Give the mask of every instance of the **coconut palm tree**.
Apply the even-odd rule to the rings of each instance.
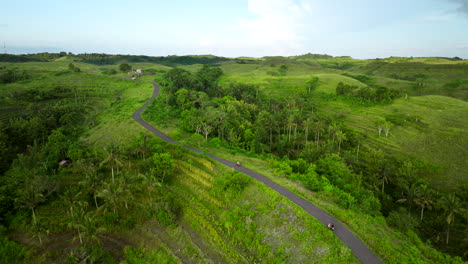
[[[405,198],[403,198],[396,201],[399,203],[407,203],[409,215],[411,215],[411,212],[412,206],[417,198],[420,197],[421,193],[421,189],[419,185],[419,184],[414,183],[407,186],[405,186],[404,191]]]
[[[97,217],[91,212],[89,212],[84,215],[83,220],[80,227],[81,227],[81,234],[83,242],[87,245],[93,245],[101,243],[98,237],[98,234],[104,232],[105,228],[100,226]]]
[[[418,198],[415,199],[415,204],[419,207],[421,208],[420,219],[421,222],[423,219],[424,210],[427,209],[431,210],[434,204],[434,197],[435,195],[432,189],[428,188],[427,185],[423,185],[422,187],[421,185],[421,193]]]
[[[101,198],[105,201],[104,202],[99,209],[106,211],[112,210],[115,214],[117,210],[122,201],[122,189],[120,183],[113,182],[109,183],[105,183],[102,187],[97,193],[97,197]]]
[[[92,195],[93,197],[96,208],[98,208],[97,195],[97,193],[103,179],[102,175],[99,174],[95,171],[91,173],[86,173],[83,180],[78,183],[85,188],[87,191],[88,189],[88,194]]]
[[[88,204],[84,203],[76,207],[74,212],[73,217],[70,218],[70,220],[67,224],[68,228],[72,229],[76,229],[76,230],[78,234],[78,238],[80,242],[80,244],[83,244],[83,240],[81,232],[82,232],[83,226],[83,222],[86,214],[86,210],[84,209],[88,206],[86,205]]]
[[[341,143],[346,140],[347,140],[347,138],[345,134],[345,132],[344,134],[341,130],[337,130],[335,134],[338,142],[338,151],[340,154],[341,147]]]
[[[314,125],[315,130],[316,134],[316,144],[318,145],[320,140],[320,136],[324,129],[324,123],[321,121],[319,120],[315,122]]]
[[[35,208],[42,202],[46,200],[48,196],[52,194],[55,190],[56,186],[55,182],[51,181],[48,177],[35,175],[31,178],[27,180],[23,187],[17,190],[17,198],[15,199],[15,203],[16,207],[21,208],[25,208],[31,210],[32,216],[33,224],[36,224],[36,215]]]
[[[60,197],[64,203],[68,206],[70,210],[70,214],[72,218],[74,217],[74,213],[73,209],[75,205],[76,202],[78,202],[81,195],[81,192],[68,188]]]
[[[336,134],[336,133],[339,129],[339,128],[338,124],[337,124],[333,122],[329,125],[328,130],[329,133],[332,137],[332,142],[334,142]]]
[[[314,124],[312,119],[310,118],[309,118],[305,120],[302,125],[303,125],[303,126],[305,133],[306,143],[307,145],[308,141],[309,130],[313,125]]]
[[[101,162],[100,166],[104,166],[104,165],[110,168],[111,169],[112,181],[115,182],[114,173],[114,168],[122,165],[124,158],[119,152],[117,147],[115,145],[111,145],[111,146],[105,149],[105,156],[102,162]]]
[[[442,197],[439,201],[439,205],[444,211],[446,221],[447,225],[447,230],[446,243],[448,246],[449,240],[450,226],[454,223],[456,214],[460,212],[462,210],[462,206],[459,199],[455,194],[452,193]]]

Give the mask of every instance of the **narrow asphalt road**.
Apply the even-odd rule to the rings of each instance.
[[[205,154],[215,160],[247,175],[263,183],[272,189],[278,192],[301,207],[311,215],[318,219],[323,224],[325,229],[327,224],[331,222],[335,224],[335,229],[334,233],[351,249],[353,253],[362,263],[377,264],[383,263],[360,239],[345,226],[342,223],[308,201],[300,197],[286,188],[274,182],[268,178],[256,172],[241,166],[237,166],[234,162],[229,161],[211,154]],[[159,93],[159,87],[156,83],[152,82],[154,89],[152,97],[139,109],[132,115],[132,118],[157,136],[169,143],[176,143],[176,142],[146,122],[141,118],[141,114],[151,102]],[[200,150],[184,145],[184,147],[197,153],[202,153]]]

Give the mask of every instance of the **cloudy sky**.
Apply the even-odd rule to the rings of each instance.
[[[210,54],[229,57],[246,56],[257,57],[279,55],[297,55],[307,53],[329,54],[336,56],[347,55],[357,58],[370,58],[394,56],[457,56],[468,59],[468,0],[196,0],[112,0],[81,0],[77,1],[59,0],[0,0],[0,39],[2,47],[5,42],[8,53],[19,53],[68,51],[75,53],[93,52],[119,54],[169,55]]]

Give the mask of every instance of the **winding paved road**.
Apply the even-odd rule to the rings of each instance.
[[[286,188],[274,182],[268,178],[256,172],[244,167],[238,166],[233,162],[224,159],[210,154],[205,154],[215,160],[247,175],[263,183],[272,189],[278,192],[301,207],[311,215],[318,219],[323,224],[325,229],[328,223],[333,222],[335,225],[335,229],[334,233],[351,249],[353,253],[362,263],[377,264],[383,263],[359,238],[340,222],[321,209],[317,207],[308,201],[300,197]],[[157,136],[169,143],[176,143],[176,142],[146,122],[141,117],[141,113],[159,93],[159,87],[156,83],[152,82],[154,89],[152,97],[139,109],[132,115],[132,118]],[[184,147],[197,153],[202,153],[200,150],[184,145]]]

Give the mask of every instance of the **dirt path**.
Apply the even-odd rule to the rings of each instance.
[[[233,162],[224,159],[210,154],[205,154],[209,157],[221,163],[245,174],[263,183],[272,189],[278,192],[301,207],[311,215],[318,219],[324,226],[326,228],[327,223],[333,222],[335,225],[335,229],[334,233],[351,249],[353,253],[362,263],[379,264],[383,263],[360,239],[345,226],[342,223],[308,201],[300,197],[286,188],[274,182],[270,179],[256,172],[244,167],[238,166]],[[141,113],[159,93],[159,87],[156,83],[152,82],[154,89],[152,97],[139,109],[132,115],[132,118],[157,136],[169,143],[176,143],[176,142],[146,122],[141,117]],[[197,153],[202,153],[201,151],[195,148],[183,145],[184,147]]]

